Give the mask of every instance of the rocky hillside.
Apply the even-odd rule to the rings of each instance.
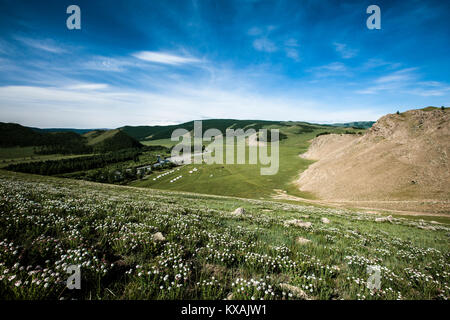
[[[419,110],[413,110],[398,114],[389,114],[381,118],[362,136],[333,134],[320,136],[314,139],[308,151],[301,156],[310,159],[318,160],[302,173],[297,183],[302,191],[312,192],[322,199],[333,201],[361,201],[372,206],[406,210],[440,212],[450,212],[450,174],[448,158],[450,151],[449,109],[427,108]]]

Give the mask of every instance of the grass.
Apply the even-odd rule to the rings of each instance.
[[[177,141],[171,141],[171,139],[156,139],[158,140],[140,141],[143,145],[148,146],[158,146],[158,145],[170,148],[178,143]]]
[[[15,147],[13,148],[0,148],[0,168],[3,168],[11,164],[15,164],[27,162],[43,161],[48,160],[57,160],[76,157],[88,156],[93,154],[68,155],[55,154],[45,155],[34,154],[34,147]]]
[[[108,139],[113,137],[117,134],[119,130],[115,129],[117,130],[99,131],[90,132],[84,135],[84,136],[88,138],[88,145],[93,145],[98,144]]]
[[[0,148],[0,160],[11,159],[15,159],[19,158],[23,159],[25,158],[29,158],[35,155],[34,152],[34,147],[12,147],[8,148]]]
[[[450,251],[448,238],[450,230],[447,226],[397,217],[391,222],[375,222],[373,215],[344,210],[295,205],[272,201],[250,200],[92,183],[83,181],[30,175],[0,171],[0,296],[5,299],[222,299],[229,297],[236,299],[295,299],[300,297],[314,299],[449,299]],[[65,289],[66,269],[71,264],[81,265],[82,290],[69,290]],[[369,265],[378,265],[381,269],[381,289],[373,290],[366,285],[369,274],[365,271]],[[312,223],[309,228],[285,224],[293,218]],[[231,214],[239,206],[247,211],[239,216]],[[300,237],[310,240],[309,244],[300,244],[295,240]],[[165,239],[161,241],[155,240],[153,235],[159,231]],[[303,291],[288,289],[286,283]],[[323,223],[322,218],[330,219],[330,223]]]
[[[175,174],[184,176],[172,184],[173,175],[168,175],[160,179],[153,180],[154,176],[149,176],[148,179],[132,182],[132,186],[156,188],[170,190],[189,191],[200,193],[233,196],[259,199],[271,197],[275,193],[274,189],[285,190],[287,194],[310,199],[315,198],[312,194],[300,191],[294,183],[300,172],[304,171],[313,161],[300,158],[299,154],[306,152],[309,145],[309,141],[321,132],[327,131],[339,133],[344,133],[345,131],[360,132],[361,130],[329,127],[311,132],[299,134],[298,126],[286,126],[279,131],[286,134],[287,138],[280,141],[280,160],[278,174],[262,176],[260,172],[261,165],[239,164],[215,164],[211,165],[203,164],[191,164],[185,166]],[[159,144],[169,141],[154,140]],[[195,168],[199,169],[194,173],[188,173]]]

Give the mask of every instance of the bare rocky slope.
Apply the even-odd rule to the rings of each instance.
[[[318,160],[299,176],[297,183],[302,191],[312,192],[322,199],[333,202],[347,202],[359,207],[376,208],[429,212],[450,213],[450,174],[448,158],[450,151],[449,109],[427,108],[418,110],[412,110],[399,114],[389,114],[379,119],[363,136],[330,134],[320,136],[314,139],[308,151],[300,156],[310,159]]]

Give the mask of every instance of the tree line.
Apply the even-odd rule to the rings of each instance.
[[[139,155],[141,154],[141,150],[135,149],[128,149],[124,150],[89,156],[85,156],[55,160],[51,160],[31,162],[8,165],[5,169],[7,170],[26,173],[45,175],[54,175],[100,168],[109,164],[121,162],[130,160],[139,161]]]

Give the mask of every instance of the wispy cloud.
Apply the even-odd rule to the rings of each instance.
[[[362,65],[362,69],[365,70],[373,69],[383,67],[390,69],[395,69],[399,68],[403,64],[396,62],[389,62],[379,58],[370,58]]]
[[[286,54],[286,56],[296,61],[300,61],[300,58],[298,50],[293,48],[285,48]]]
[[[101,71],[105,71],[118,72],[126,70],[127,67],[134,65],[130,59],[99,56],[95,56],[88,60],[81,63],[81,67],[85,69]]]
[[[406,68],[381,77],[375,80],[376,83],[406,83],[418,77],[412,72],[418,68]]]
[[[346,44],[336,42],[332,44],[335,46],[335,50],[340,54],[342,58],[347,59],[354,57],[357,55],[358,50],[349,48]]]
[[[253,46],[256,50],[266,52],[274,52],[278,49],[274,42],[264,37],[260,38],[258,38],[253,41]]]
[[[180,56],[168,53],[163,52],[147,51],[143,51],[132,54],[133,56],[141,60],[154,63],[172,65],[179,65],[197,63],[202,62],[199,59],[191,57]]]
[[[299,45],[297,39],[291,38],[284,42],[285,46],[285,48],[286,56],[296,61],[300,61],[299,51],[298,49]]]
[[[66,87],[66,89],[71,90],[100,90],[108,88],[108,86],[107,84],[99,83],[78,83],[80,84],[71,85]]]
[[[312,73],[316,78],[323,78],[341,76],[347,76],[350,74],[346,65],[340,62],[333,62],[328,64],[308,69],[307,71]]]
[[[231,115],[238,119],[251,119],[290,120],[295,119],[314,122],[342,122],[358,119],[374,119],[380,115],[369,108],[357,110],[341,106],[329,111],[326,104],[315,99],[262,94],[242,89],[226,90],[218,86],[183,84],[177,83],[166,88],[164,92],[148,92],[87,83],[65,87],[11,86],[0,86],[0,104],[5,107],[0,110],[0,117],[27,125],[46,127],[62,126],[70,127],[75,125],[81,127],[118,127],[123,125],[158,124],[179,123],[201,118],[226,118]],[[39,109],[39,114],[28,111]],[[127,117],[123,118],[126,111]]]
[[[440,97],[445,95],[450,94],[450,85],[444,83],[433,81],[428,81],[426,82],[419,82],[416,87],[411,89],[407,89],[406,92],[412,94],[421,96],[426,97]]]
[[[51,53],[59,54],[67,52],[67,50],[50,39],[33,39],[25,37],[17,36],[16,35],[15,39],[28,47],[30,47],[39,50]]]
[[[426,97],[439,96],[444,96],[450,92],[450,85],[436,81],[420,81],[420,75],[416,72],[418,68],[404,68],[406,69],[399,70],[377,78],[371,82],[375,84],[356,91],[356,93],[363,94],[377,94],[383,92],[393,92]]]

